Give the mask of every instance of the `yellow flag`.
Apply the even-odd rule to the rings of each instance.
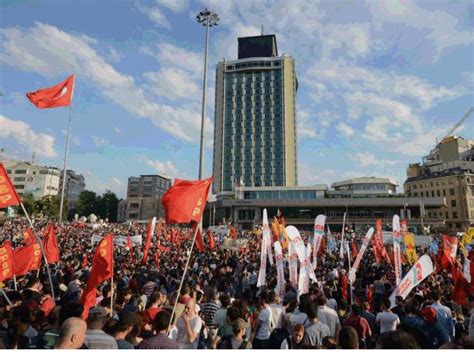
[[[416,252],[416,247],[415,240],[413,234],[407,232],[404,236],[405,249],[405,253],[407,257],[407,261],[411,264],[415,264],[418,260],[418,256]]]

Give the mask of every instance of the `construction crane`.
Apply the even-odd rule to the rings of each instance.
[[[439,140],[440,142],[444,140],[446,138],[452,135],[467,119],[474,111],[474,107],[471,107],[469,111],[450,129],[446,134],[444,134],[441,140]]]

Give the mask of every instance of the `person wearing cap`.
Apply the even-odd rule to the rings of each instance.
[[[436,310],[431,306],[427,306],[421,310],[420,314],[424,321],[421,327],[422,330],[425,334],[427,340],[422,348],[431,349],[438,349],[442,345],[449,342],[449,334],[443,326],[438,318]]]
[[[225,338],[221,343],[219,347],[221,349],[252,349],[251,343],[245,339],[244,339],[246,331],[247,323],[241,318],[237,318],[232,322],[232,326],[233,336]]]
[[[118,349],[134,349],[134,347],[131,343],[126,340],[126,338],[133,328],[138,322],[137,316],[131,312],[122,312],[120,315],[119,320],[114,327],[113,333],[113,337],[116,339],[117,343]]]
[[[102,329],[105,323],[106,317],[106,311],[102,306],[98,306],[90,309],[87,321],[87,330],[85,339],[84,344],[90,349],[118,349],[117,341],[111,336],[105,333]]]

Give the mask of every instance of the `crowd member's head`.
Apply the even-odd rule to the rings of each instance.
[[[243,339],[245,336],[247,324],[246,323],[243,319],[240,318],[236,318],[232,323],[232,328],[234,335],[235,338],[239,339]]]
[[[301,324],[296,324],[293,329],[292,338],[294,344],[299,344],[303,341],[305,333],[305,329],[303,325]]]
[[[420,315],[425,321],[429,323],[433,323],[436,322],[437,317],[436,310],[433,308],[428,306],[426,307],[425,307],[421,310]]]
[[[362,303],[362,310],[366,312],[369,312],[371,307],[370,306],[369,302],[366,301]]]
[[[83,312],[83,305],[79,303],[71,302],[72,303],[67,303],[61,306],[61,308],[59,312],[59,325],[61,326],[65,320],[71,317],[78,317],[80,318]]]
[[[113,328],[113,332],[114,336],[118,336],[123,339],[124,338],[131,332],[133,328],[138,322],[137,316],[134,313],[130,312],[122,312],[122,314],[120,314],[119,321],[117,322]]]
[[[222,306],[222,308],[227,308],[229,306],[230,302],[230,297],[226,294],[222,294],[219,299]]]
[[[307,305],[306,309],[306,313],[308,317],[311,321],[316,321],[318,317],[318,308],[316,304],[312,303],[311,303]]]
[[[338,344],[341,349],[358,349],[359,347],[359,340],[357,332],[353,327],[347,326],[342,327],[342,328],[339,333],[339,340]]]
[[[79,349],[82,345],[84,341],[87,328],[86,322],[80,318],[76,317],[70,317],[64,321],[60,329],[59,338],[55,346],[56,349]]]
[[[402,330],[394,330],[381,334],[377,340],[376,349],[420,349],[420,347],[414,336],[407,332]]]
[[[160,311],[155,318],[154,323],[154,329],[157,335],[158,334],[163,332],[166,333],[168,329],[168,328],[171,318],[171,314],[167,311]]]
[[[189,317],[194,317],[196,314],[196,303],[195,299],[191,298],[186,302],[185,309],[185,311]]]
[[[382,307],[383,311],[389,311],[391,306],[391,301],[387,298],[385,299],[384,299],[382,303]]]
[[[103,328],[106,321],[106,311],[103,307],[99,306],[90,309],[88,317],[87,322],[88,329],[95,330],[100,330]]]
[[[320,295],[317,300],[317,304],[318,306],[322,306],[326,305],[327,301],[326,297],[324,295]]]
[[[322,339],[322,348],[325,349],[337,349],[337,344],[336,340],[332,337],[331,336],[327,336]]]
[[[232,306],[227,309],[227,320],[229,324],[232,324],[233,321],[241,317],[241,313],[242,313],[240,309],[234,306]]]
[[[360,305],[354,303],[353,305],[352,303],[351,309],[351,313],[355,316],[360,316],[362,312],[362,309]]]

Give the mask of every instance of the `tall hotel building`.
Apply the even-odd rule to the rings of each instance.
[[[297,163],[295,101],[298,83],[296,77],[294,59],[286,55],[278,56],[276,39],[275,35],[264,35],[252,37],[238,38],[238,60],[223,60],[217,64],[216,80],[213,172],[214,180],[213,191],[218,194],[232,191],[234,187],[293,186],[297,185]]]

